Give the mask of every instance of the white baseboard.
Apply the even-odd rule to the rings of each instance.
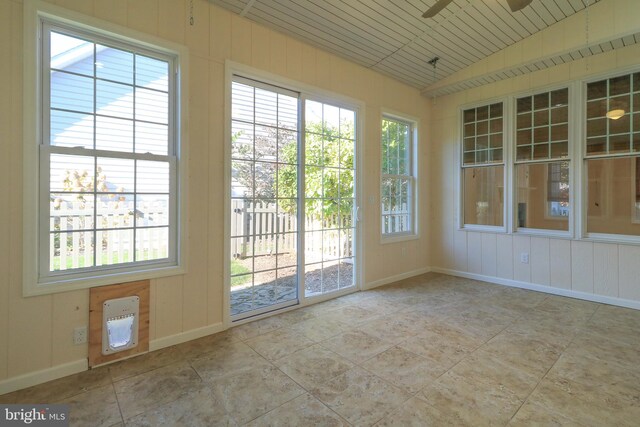
[[[183,332],[169,336],[160,338],[150,341],[149,346],[149,351],[153,351],[200,338],[220,332],[226,329],[223,323],[219,323],[213,324]]]
[[[36,371],[10,378],[0,381],[0,395],[8,393],[25,388],[57,379],[88,370],[88,361],[86,358],[75,361]]]
[[[412,277],[427,273],[432,271],[430,267],[426,267],[399,274],[381,279],[371,282],[365,284],[362,290],[368,290],[391,283]]]
[[[640,310],[640,301],[631,300],[594,294],[532,283],[472,273],[437,267],[431,267],[431,271],[439,273],[472,279],[501,285],[505,286],[514,287],[536,291],[595,302],[635,309]]]
[[[0,395],[29,387],[88,370],[88,359],[79,360],[10,378],[0,381]],[[150,341],[149,346],[149,351],[154,351],[163,348],[179,344],[223,331],[225,328],[223,323],[218,323]]]

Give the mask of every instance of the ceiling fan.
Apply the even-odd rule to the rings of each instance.
[[[443,9],[449,5],[453,0],[439,0],[421,16],[424,18],[429,18],[433,17],[439,13]],[[529,5],[533,0],[506,0],[512,12],[518,11]]]

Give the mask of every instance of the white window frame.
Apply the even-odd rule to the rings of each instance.
[[[578,144],[579,156],[579,173],[581,185],[580,199],[580,212],[578,218],[578,235],[581,240],[597,242],[640,245],[640,236],[606,233],[590,233],[587,231],[588,195],[588,180],[587,161],[593,159],[627,158],[640,156],[639,154],[629,153],[611,154],[587,156],[587,84],[640,72],[640,67],[635,66],[616,69],[603,73],[596,74],[586,79],[581,79],[578,83],[580,84],[579,117],[576,121],[580,128],[580,144]],[[632,184],[632,189],[636,186]],[[631,215],[632,220],[635,215]],[[633,178],[635,183],[635,175]]]
[[[385,175],[382,171],[382,138],[380,145],[381,154],[380,163],[380,201],[379,205],[380,213],[379,218],[381,222],[378,228],[380,233],[380,240],[382,244],[394,243],[418,239],[420,238],[420,233],[418,219],[419,215],[418,190],[419,185],[418,180],[418,164],[419,156],[417,156],[419,128],[419,119],[388,109],[383,109],[380,119],[380,126],[385,119],[403,123],[409,125],[410,130],[409,153],[409,167],[410,175]],[[382,183],[385,176],[401,178],[409,178],[409,202],[408,200],[411,229],[408,231],[402,232],[382,233]]]
[[[512,178],[509,191],[512,196],[512,201],[510,205],[512,210],[511,214],[512,234],[562,238],[573,238],[575,231],[576,208],[578,201],[576,195],[579,190],[576,185],[575,172],[575,152],[574,148],[579,140],[579,134],[576,130],[575,123],[581,101],[577,95],[576,84],[569,82],[564,83],[541,86],[511,95],[513,107],[508,119],[511,130],[509,134],[510,138],[509,144],[511,151],[511,155],[509,159],[509,167]],[[568,88],[568,157],[561,159],[550,159],[532,160],[524,162],[516,160],[517,110],[517,102],[518,98],[551,92]],[[567,231],[518,227],[517,184],[516,168],[520,164],[530,164],[543,163],[547,165],[562,161],[569,161],[569,204],[570,208],[568,218],[569,226]],[[546,201],[544,219],[557,220],[563,220],[563,217],[556,217],[548,215],[549,205]],[[547,196],[547,190],[545,186],[545,201]]]
[[[355,220],[357,237],[355,241],[354,256],[357,260],[354,275],[354,286],[337,291],[315,296],[307,297],[303,289],[298,295],[299,305],[281,309],[281,312],[322,302],[355,292],[363,288],[363,274],[365,261],[363,251],[362,209],[363,179],[363,169],[360,164],[363,157],[363,150],[362,143],[364,134],[366,110],[365,103],[356,99],[307,84],[243,64],[229,60],[225,62],[225,115],[224,140],[231,141],[231,90],[234,76],[240,76],[273,86],[277,86],[300,93],[300,102],[299,119],[304,125],[305,121],[303,104],[306,100],[310,100],[330,104],[355,111],[355,145],[354,158],[356,186],[356,197],[354,201]],[[224,185],[225,189],[224,198],[224,253],[223,262],[224,292],[223,322],[226,327],[238,325],[255,320],[271,316],[274,312],[270,311],[241,320],[233,321],[230,311],[230,299],[231,295],[230,282],[231,191],[231,143],[225,143],[224,166]],[[302,176],[299,180],[299,188],[304,188]],[[299,227],[299,232],[304,233],[304,222]],[[304,257],[302,268],[304,268]]]
[[[188,57],[186,48],[182,46],[139,33],[123,27],[77,13],[37,0],[25,0],[24,9],[24,159],[23,186],[24,190],[23,207],[23,295],[28,296],[46,294],[130,281],[176,275],[185,273],[186,247],[186,219],[184,214],[186,202],[186,175],[182,166],[182,159],[186,159],[186,143],[187,69]],[[48,155],[51,149],[44,137],[48,126],[43,117],[48,117],[44,110],[48,104],[48,100],[43,94],[47,88],[46,79],[41,78],[42,72],[49,68],[42,60],[44,55],[42,43],[46,24],[81,34],[99,42],[106,39],[112,44],[134,47],[139,53],[152,52],[156,55],[172,58],[173,65],[170,70],[170,113],[169,122],[170,138],[168,155],[172,176],[170,190],[169,258],[156,261],[144,261],[126,264],[68,270],[64,272],[51,273],[42,253],[47,255],[49,238],[48,215],[49,167],[40,167],[42,156]],[[99,157],[100,151],[69,148],[68,153],[78,151]],[[158,156],[139,154],[140,159],[158,160]]]
[[[505,234],[511,229],[512,218],[509,215],[509,207],[513,197],[511,189],[512,187],[512,176],[513,162],[511,158],[512,148],[509,142],[509,137],[513,126],[511,117],[513,109],[513,97],[502,97],[500,98],[493,98],[459,106],[458,111],[458,119],[457,128],[458,132],[457,145],[458,152],[456,157],[458,168],[457,178],[458,182],[456,186],[459,192],[458,197],[458,207],[456,211],[458,215],[458,230],[488,232]],[[471,167],[485,167],[487,166],[501,166],[504,168],[503,177],[503,226],[497,226],[473,224],[465,224],[464,219],[464,169]],[[503,137],[503,158],[502,163],[485,163],[478,165],[473,165],[465,166],[463,161],[464,149],[464,111],[468,109],[473,109],[485,106],[489,106],[498,103],[503,103],[503,127],[502,131]]]

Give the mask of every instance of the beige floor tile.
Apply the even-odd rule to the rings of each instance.
[[[421,390],[446,371],[445,367],[435,362],[431,361],[399,347],[394,347],[364,362],[361,366],[376,375],[394,385],[412,394]]]
[[[224,345],[239,341],[240,340],[228,331],[224,331],[216,334],[211,335],[184,343],[178,346],[179,349],[184,358],[191,359],[195,358],[212,351]]]
[[[283,322],[284,325],[289,326],[308,320],[312,319],[316,316],[314,314],[300,309],[296,309],[280,314],[276,316],[279,320]]]
[[[270,317],[254,321],[230,328],[230,333],[241,340],[245,340],[257,337],[266,333],[272,332],[288,325],[284,320],[276,316],[274,317]]]
[[[527,401],[562,415],[584,425],[602,426],[606,425],[627,426],[637,426],[640,418],[640,407],[617,398],[603,391],[601,387],[587,386],[565,379],[554,381],[543,379]]]
[[[317,344],[297,352],[281,359],[276,362],[276,366],[295,381],[303,387],[308,390],[318,386],[352,368],[355,365],[347,359]]]
[[[406,341],[400,344],[399,347],[422,356],[447,369],[453,366],[473,351],[479,345],[476,340],[467,338],[460,334],[452,335],[444,335],[432,332],[426,331],[421,334]]]
[[[122,421],[122,418],[113,385],[108,384],[57,402],[62,403],[69,404],[69,426],[101,426],[108,427]]]
[[[382,340],[393,344],[397,344],[406,340],[420,333],[421,329],[416,323],[412,322],[412,318],[401,314],[393,314],[379,317],[371,320],[362,325],[358,326],[357,329]]]
[[[227,414],[223,406],[215,397],[211,389],[207,387],[203,387],[180,398],[174,401],[129,419],[126,422],[127,427],[183,426],[195,427],[220,426],[237,426],[235,420]]]
[[[338,298],[318,303],[299,309],[303,311],[303,312],[311,314],[315,316],[320,316],[331,313],[333,311],[339,308],[345,307],[352,304],[352,301],[346,298]]]
[[[624,366],[605,359],[586,357],[582,354],[564,353],[545,377],[551,381],[560,382],[564,379],[599,389],[604,392],[614,395],[640,406],[640,364]]]
[[[523,403],[516,395],[505,389],[500,387],[473,380],[469,381],[455,374],[448,372],[418,394],[419,397],[423,398],[430,404],[436,407],[453,419],[460,419],[464,425],[503,425],[507,423]]]
[[[382,352],[390,348],[393,344],[360,331],[346,332],[328,340],[321,342],[322,346],[344,357],[357,364],[361,363]]]
[[[627,366],[632,369],[638,367],[638,361],[640,361],[640,342],[627,338],[627,340],[622,341],[596,334],[587,333],[578,333],[573,339],[570,345],[565,351],[566,354],[572,354],[601,359]]]
[[[452,368],[449,372],[473,382],[482,382],[497,388],[503,388],[515,394],[519,399],[524,401],[533,390],[543,375],[535,375],[508,364],[501,362],[495,357],[485,353],[478,352],[470,355]]]
[[[486,353],[504,363],[538,376],[544,375],[548,370],[557,360],[561,354],[561,350],[548,343],[527,337],[517,333],[512,333],[507,331],[500,334],[489,341],[478,350],[479,353]]]
[[[258,353],[270,361],[275,361],[312,345],[314,342],[302,334],[286,328],[283,328],[245,341],[245,343],[254,349]]]
[[[507,425],[517,427],[541,426],[556,427],[582,427],[583,425],[560,414],[554,413],[548,409],[529,402],[526,402],[518,411]]]
[[[315,342],[319,342],[336,336],[354,328],[354,326],[343,323],[336,320],[324,318],[315,318],[292,325],[288,329],[301,333],[306,337]]]
[[[217,399],[224,406],[226,413],[230,414],[239,424],[243,424],[256,418],[280,406],[305,392],[301,387],[274,366],[261,366],[217,379],[211,386]]]
[[[17,391],[8,395],[3,395],[2,398],[11,403],[21,403],[44,404],[49,403],[74,396],[95,388],[111,384],[111,379],[107,367],[101,367],[58,379],[32,387]]]
[[[375,318],[379,315],[371,310],[364,309],[354,305],[350,305],[344,307],[338,308],[323,315],[320,315],[316,318],[320,321],[327,319],[334,320],[349,325],[358,325]]]
[[[403,310],[407,309],[408,305],[397,301],[389,301],[383,298],[379,297],[371,297],[364,300],[354,303],[356,306],[373,312],[380,316],[386,315],[399,312]],[[406,298],[412,298],[411,296]]]
[[[183,355],[178,345],[151,352],[115,363],[107,366],[114,382],[166,366],[183,360]]]
[[[125,420],[134,416],[175,400],[202,386],[202,381],[196,372],[186,362],[183,362],[168,366],[133,377],[128,378],[114,383],[116,393],[122,414]]]
[[[444,412],[435,407],[430,405],[424,400],[417,397],[414,397],[409,400],[400,406],[398,410],[392,413],[376,424],[376,427],[425,427],[454,426],[459,427],[465,425],[464,421],[458,418],[452,417],[450,413]]]
[[[350,425],[334,412],[329,409],[317,399],[307,393],[292,400],[247,424],[248,427],[258,427],[262,426],[281,427],[317,426],[336,427],[346,426]]]
[[[232,375],[257,367],[270,365],[270,363],[246,344],[242,342],[238,342],[223,346],[192,361],[191,365],[203,380],[209,382],[213,382],[220,378],[227,376]]]
[[[374,424],[395,410],[404,402],[410,398],[409,394],[396,387],[391,385],[363,369],[356,367],[318,387],[312,390],[312,394],[323,402],[330,408],[352,424],[365,426]]]

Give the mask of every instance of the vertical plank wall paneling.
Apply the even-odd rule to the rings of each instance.
[[[224,292],[223,276],[224,220],[224,195],[225,61],[230,60],[364,102],[363,157],[364,165],[363,200],[374,199],[363,206],[363,241],[372,262],[364,266],[362,281],[367,284],[397,274],[429,267],[429,206],[425,197],[421,199],[420,239],[402,244],[380,245],[379,218],[379,120],[383,107],[420,119],[423,131],[418,145],[419,157],[427,162],[427,139],[430,103],[415,89],[284,35],[277,33],[203,0],[193,0],[194,25],[189,25],[190,3],[186,0],[48,0],[63,7],[187,46],[189,50],[188,156],[185,167],[188,172],[188,266],[186,275],[153,280],[151,287],[150,339],[156,340],[223,322]],[[0,135],[7,143],[0,158],[0,197],[8,208],[0,210],[0,231],[9,238],[0,240],[0,381],[86,358],[86,346],[74,346],[72,340],[73,328],[87,322],[88,291],[81,291],[26,298],[22,298],[22,0],[6,0],[0,3],[0,51],[5,59],[0,64],[0,90],[7,95],[0,99]],[[418,178],[425,193],[429,182],[426,172]],[[375,259],[384,259],[386,263],[380,268]],[[407,256],[401,256],[401,245],[405,245]]]
[[[460,231],[456,221],[458,205],[459,143],[458,117],[461,106],[537,90],[549,85],[558,85],[604,73],[612,73],[638,64],[637,59],[640,55],[640,45],[632,45],[528,74],[433,99],[430,135],[433,141],[430,180],[445,190],[434,190],[432,204],[432,237],[433,266],[468,273],[477,270],[474,259],[466,260],[475,245],[477,231]],[[627,300],[628,304],[640,304],[640,246],[513,234],[497,234],[495,252],[497,269],[494,275],[483,272],[485,276],[553,287],[558,289]],[[579,12],[560,22],[502,50],[443,80],[439,84],[474,78],[490,71],[511,67],[553,51],[574,49],[585,44],[585,13]],[[638,22],[629,16],[629,12],[639,10],[640,4],[631,0],[611,0],[600,2],[590,9],[589,36],[603,38],[626,31],[638,31]],[[484,267],[485,259],[493,256],[494,246],[483,245],[481,257]],[[524,252],[529,253],[529,264],[520,263],[520,255]],[[481,233],[483,244],[490,233]],[[453,254],[441,249],[453,247]]]

